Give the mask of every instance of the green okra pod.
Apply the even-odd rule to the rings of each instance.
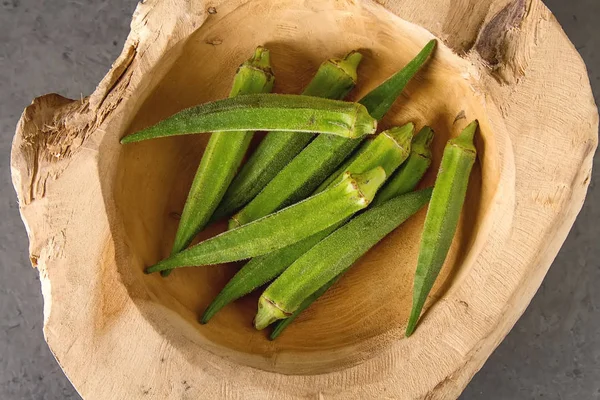
[[[348,269],[353,263],[394,229],[424,206],[431,196],[431,189],[425,189],[395,198],[379,206],[362,213],[324,239],[301,257],[278,277],[265,291],[260,297],[255,323],[256,329],[262,329],[279,319],[289,318],[302,304],[308,298],[326,284]]]
[[[186,201],[181,217],[172,250],[172,254],[176,254],[186,248],[197,234],[205,227],[238,169],[247,150],[254,132],[239,131],[241,132],[217,132],[213,133],[206,147]],[[269,51],[263,47],[257,47],[253,56],[238,68],[229,97],[254,93],[271,92],[274,82],[274,78],[270,65]]]
[[[273,179],[257,196],[230,220],[230,229],[260,218],[310,195],[361,143],[361,139],[351,139],[326,135],[319,135],[282,170]],[[365,104],[369,113],[378,120],[382,118],[402,91],[410,79],[421,69],[432,53],[437,42],[432,39],[410,63],[360,100],[359,104]]]
[[[255,197],[268,183],[282,169],[313,139],[315,133],[301,132],[269,132],[249,158],[232,181],[216,211],[213,219],[218,219],[237,211]],[[301,94],[305,95],[334,99],[343,99],[354,86],[357,80],[357,68],[362,58],[362,54],[353,50],[342,59],[329,59],[322,64],[314,77]]]
[[[262,256],[255,258],[247,263],[230,281],[205,311],[201,322],[205,323],[217,312],[227,304],[249,293],[258,287],[276,277],[298,258],[330,233],[345,223],[347,219],[292,245]],[[404,161],[409,153],[414,125],[410,123],[401,127],[393,128],[378,135],[371,141],[365,142],[348,167],[347,171],[334,174],[334,179],[329,180],[327,187],[319,188],[316,193],[323,191],[334,186],[341,181],[346,173],[355,174],[363,173],[377,167],[382,167],[389,177]]]
[[[349,175],[343,181],[330,189],[285,209],[239,228],[221,234],[198,244],[168,258],[147,269],[145,273],[150,273],[184,267],[214,264],[241,260],[265,254],[290,245],[304,239],[333,225],[364,208],[371,202],[379,188],[386,179],[385,171],[379,167],[363,174]]]
[[[475,120],[465,128],[459,136],[449,141],[444,150],[443,156],[424,224],[414,283],[413,296],[413,304],[405,336],[410,336],[415,329],[427,297],[437,277],[446,258],[456,231],[460,215],[465,198],[471,170],[476,160],[476,150],[473,141],[479,123]]]
[[[301,95],[277,94],[249,94],[207,103],[186,109],[152,126],[123,138],[120,143],[129,143],[156,138],[204,132],[252,131],[263,130],[271,131],[314,132],[356,139],[376,132],[377,122],[361,104]]]
[[[399,195],[413,191],[421,180],[431,164],[432,159],[432,155],[430,147],[434,133],[430,127],[425,126],[416,134],[412,141],[411,150],[409,157],[386,183],[378,193],[372,205],[373,207]]]
[[[430,148],[431,142],[433,138],[433,130],[428,127],[423,127],[412,140],[411,152],[408,158],[392,176],[377,194],[373,202],[369,207],[373,208],[393,198],[413,191],[421,180],[430,166],[432,154]],[[288,318],[278,321],[270,335],[270,339],[273,340],[279,336],[297,317],[341,278],[342,274],[331,280],[316,292],[305,300],[295,312]],[[290,248],[285,248],[276,252],[270,254],[274,259],[273,255],[278,254],[283,257]],[[308,250],[296,253],[298,258]],[[332,232],[327,232],[322,238],[326,237]],[[332,231],[330,227],[327,231]],[[286,266],[280,270],[285,270]]]

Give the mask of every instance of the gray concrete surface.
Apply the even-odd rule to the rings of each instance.
[[[35,96],[54,91],[73,98],[91,92],[120,51],[128,31],[129,20],[136,2],[132,0],[0,0],[0,303],[0,400],[33,399],[75,399],[79,397],[54,360],[42,337],[42,303],[37,272],[30,267],[27,255],[27,238],[18,214],[18,208],[9,173],[9,152],[15,125],[23,109]],[[600,399],[600,291],[594,289],[600,288],[600,159],[597,155],[588,198],[575,225],[539,291],[524,315],[461,396],[463,400],[545,399],[572,400]],[[600,17],[600,0],[547,0],[548,4],[586,61],[597,103],[600,95],[600,29],[597,22]]]

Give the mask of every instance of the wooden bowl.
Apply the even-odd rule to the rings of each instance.
[[[29,237],[31,264],[39,268],[44,298],[44,332],[49,345],[63,369],[84,399],[241,398],[245,399],[352,398],[455,399],[525,309],[562,244],[584,200],[597,141],[598,117],[583,62],[550,12],[539,0],[392,0],[376,3],[368,0],[256,1],[147,0],[137,7],[124,51],[90,97],[74,101],[52,94],[38,98],[22,113],[12,151],[12,174]],[[374,248],[325,296],[274,343],[251,327],[257,296],[249,296],[225,308],[207,325],[197,324],[198,316],[240,265],[229,265],[180,269],[168,279],[142,274],[143,268],[168,255],[181,210],[208,136],[200,135],[163,139],[124,146],[117,139],[186,107],[226,96],[235,70],[259,43],[271,49],[277,92],[299,93],[323,59],[358,48],[365,54],[353,100],[360,97],[406,63],[434,35],[441,41],[433,61],[409,86],[383,123],[384,127],[412,120],[419,125],[430,123],[436,131],[434,167],[425,180],[432,184],[445,142],[470,120],[478,117],[482,127],[477,142],[479,154],[457,236],[417,332],[407,340],[403,334],[411,302],[411,288],[424,212],[418,214]],[[225,227],[219,226],[200,236],[206,237]]]

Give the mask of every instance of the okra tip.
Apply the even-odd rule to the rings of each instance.
[[[135,140],[131,140],[135,138],[131,137],[134,135],[127,135],[120,140],[120,144],[126,144],[131,143],[137,141]]]
[[[272,341],[276,340],[287,327],[289,325],[285,324],[281,324],[287,321],[283,320],[276,324],[275,325],[272,331],[269,335],[268,340]]]
[[[409,337],[414,333],[417,323],[419,320],[421,308],[416,309],[414,307],[410,315],[408,324],[405,333],[405,337]]]
[[[474,144],[474,137],[476,132],[479,125],[478,120],[474,120],[462,130],[462,132],[455,138],[451,140],[451,144],[461,147],[467,150],[475,152],[476,150]]]
[[[145,274],[151,274],[157,272],[161,272],[162,275],[164,271],[169,271],[173,268],[168,265],[168,263],[173,259],[173,255],[151,266],[147,267],[144,271]]]
[[[463,131],[461,135],[463,135],[468,139],[472,141],[474,138],[475,133],[479,125],[479,123],[477,119],[476,119],[470,123]]]
[[[213,309],[209,306],[205,311],[199,320],[199,323],[203,325],[207,324],[209,321],[215,314],[217,310]]]
[[[159,271],[154,269],[156,269],[156,265],[152,265],[154,266],[150,266],[144,269],[144,274],[148,275]]]
[[[436,48],[437,44],[437,39],[433,39],[429,41],[424,48],[424,52],[426,53],[431,52]]]
[[[168,122],[169,118],[166,120],[161,121],[153,125],[123,137],[120,141],[121,144],[128,144],[143,141],[149,139],[162,137],[167,136],[172,133],[173,129],[168,126]]]
[[[290,316],[287,314],[278,307],[271,301],[265,297],[261,296],[259,300],[258,306],[258,310],[254,320],[254,325],[257,330],[261,330],[265,328],[274,322],[280,319],[284,319]]]
[[[214,299],[206,308],[199,320],[199,323],[203,325],[208,323],[219,311],[233,300],[227,295],[227,291],[232,281],[228,284]]]

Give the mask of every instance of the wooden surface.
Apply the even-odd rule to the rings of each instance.
[[[597,114],[583,63],[548,10],[539,1],[434,1],[425,6],[417,1],[346,1],[218,2],[149,0],[138,6],[123,54],[90,98],[73,101],[52,94],[35,100],[21,118],[13,146],[12,171],[29,237],[32,263],[40,269],[45,305],[45,335],[59,362],[84,398],[345,398],[455,398],[523,312],[564,239],[584,199],[597,140]],[[271,49],[278,92],[298,93],[322,60],[359,46],[367,56],[359,71],[360,81],[351,98],[359,97],[413,57],[432,34],[444,41],[432,63],[407,90],[383,125],[413,120],[419,125],[427,121],[436,128],[436,166],[445,140],[459,131],[466,119],[479,118],[483,125],[477,145],[481,155],[471,185],[459,234],[422,324],[413,337],[404,340],[402,333],[410,304],[410,290],[423,214],[416,216],[375,248],[325,297],[275,343],[250,328],[256,296],[232,304],[206,326],[196,324],[198,315],[236,269],[236,265],[180,270],[167,280],[141,274],[143,267],[167,255],[180,211],[207,136],[165,139],[123,147],[117,142],[124,134],[195,103],[226,96],[235,67],[260,43]]]

